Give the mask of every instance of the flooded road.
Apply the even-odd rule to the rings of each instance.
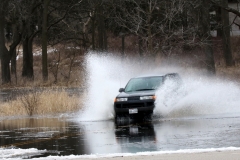
[[[77,122],[69,118],[30,118],[20,119],[0,120],[0,143],[1,149],[0,151],[12,148],[17,148],[26,149],[35,148],[40,151],[45,150],[45,152],[40,154],[30,155],[26,158],[43,157],[50,155],[71,155],[98,154],[121,153],[133,153],[149,151],[172,151],[186,149],[201,149],[210,148],[233,147],[240,147],[240,116],[232,116],[234,115],[222,116],[216,117],[203,117],[183,119],[154,119],[150,122],[136,121],[124,119],[116,123],[112,120],[96,122]],[[21,158],[23,155],[17,155]]]

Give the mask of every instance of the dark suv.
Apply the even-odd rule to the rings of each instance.
[[[150,115],[153,113],[154,107],[154,103],[156,98],[155,93],[157,88],[158,88],[165,83],[164,82],[169,78],[170,79],[179,79],[179,75],[176,73],[172,73],[161,76],[153,76],[139,77],[130,79],[125,88],[120,88],[119,90],[120,94],[115,98],[114,103],[115,117],[117,118],[118,116],[127,115]]]

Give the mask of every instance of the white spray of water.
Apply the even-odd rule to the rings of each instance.
[[[238,86],[230,82],[215,81],[201,78],[200,77],[196,78],[189,76],[189,72],[182,68],[167,66],[151,66],[141,63],[137,60],[133,60],[127,59],[123,61],[118,57],[107,54],[89,53],[86,57],[85,61],[86,77],[86,90],[84,104],[84,109],[80,111],[79,121],[95,121],[112,119],[114,116],[113,103],[114,99],[118,93],[118,89],[125,86],[129,79],[133,77],[147,75],[159,75],[171,72],[178,72],[183,78],[183,83],[180,88],[176,88],[175,83],[170,81],[167,82],[157,90],[156,94],[157,98],[154,113],[157,116],[161,116],[169,118],[192,117],[197,115],[218,114],[233,113],[240,112],[240,100],[237,95],[240,95],[240,90]]]
[[[86,88],[87,88],[85,101],[84,102],[84,111],[80,115],[80,121],[88,121],[105,120],[110,119],[114,117],[113,103],[114,99],[118,93],[118,89],[121,87],[124,87],[130,76],[130,75],[134,75],[134,71],[131,64],[123,63],[120,59],[110,55],[104,54],[90,53],[86,56],[85,63],[85,67],[87,73],[86,82]]]
[[[155,114],[170,118],[188,117],[208,115],[221,115],[238,114],[239,116],[240,110],[240,98],[239,100],[240,90],[238,86],[232,82],[226,82],[218,80],[205,79],[189,77],[189,78],[185,79],[184,84],[180,88],[176,89],[174,82],[169,81],[161,88],[156,92],[157,98],[156,102]]]

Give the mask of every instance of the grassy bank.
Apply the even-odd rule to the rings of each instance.
[[[71,95],[69,95],[66,91],[62,90],[53,90],[49,89],[51,90],[38,91],[34,91],[30,93],[20,95],[13,100],[8,101],[6,102],[2,102],[0,105],[0,116],[21,116],[44,115],[64,113],[73,112],[77,111],[82,107],[79,96]]]

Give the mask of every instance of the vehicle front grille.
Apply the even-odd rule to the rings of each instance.
[[[136,100],[140,100],[140,99],[139,95],[138,97],[128,97],[128,101]]]
[[[125,103],[121,104],[116,104],[116,108],[132,108],[147,107],[154,106],[154,102],[144,102],[142,103],[129,103],[123,104]]]
[[[122,108],[133,108],[144,107],[144,103],[132,103],[128,104],[122,104]]]

